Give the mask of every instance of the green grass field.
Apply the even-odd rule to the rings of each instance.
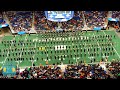
[[[71,32],[63,33],[56,33],[38,34],[31,34],[30,36],[27,34],[21,36],[17,35],[16,37],[12,36],[5,36],[2,41],[4,43],[0,42],[0,66],[4,65],[8,63],[17,64],[20,66],[18,67],[32,66],[32,61],[34,61],[35,65],[38,66],[41,64],[44,65],[46,64],[46,61],[48,61],[48,64],[60,64],[61,62],[64,64],[73,64],[77,62],[84,61],[87,63],[90,63],[91,61],[91,60],[95,59],[96,62],[100,62],[99,61],[106,56],[108,57],[108,61],[110,61],[113,59],[119,59],[120,61],[120,39],[116,34],[114,31],[98,31],[100,32],[93,31],[83,32],[83,34],[79,31],[75,33],[77,34]],[[112,41],[108,40],[108,38],[104,37],[105,38],[101,37],[104,35],[110,35],[110,36],[112,39]],[[93,39],[91,38],[97,36],[102,36],[96,39]],[[12,42],[14,40],[16,40],[16,43]],[[10,44],[6,42],[10,41]],[[110,45],[107,44],[109,41]],[[105,50],[101,50],[104,49],[105,47]],[[19,42],[20,40],[21,42],[21,43]],[[107,51],[106,49],[107,46]],[[112,38],[111,36],[112,34]],[[114,36],[115,34],[115,38]],[[47,38],[47,42],[46,40]],[[112,44],[113,42],[113,46]],[[95,48],[95,52],[94,50]]]

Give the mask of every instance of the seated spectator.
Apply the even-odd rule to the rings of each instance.
[[[4,14],[0,13],[0,24],[5,24],[6,23],[3,17],[3,15]]]
[[[112,62],[111,63],[106,65],[106,68],[108,69],[104,70],[99,64],[94,64],[90,65],[92,64],[89,65],[81,63],[77,65],[68,65],[65,69],[65,71],[61,71],[63,70],[58,66],[56,65],[52,65],[44,66],[40,65],[39,67],[34,67],[26,68],[22,71],[20,73],[20,69],[15,70],[17,71],[15,76],[14,77],[10,77],[4,76],[1,74],[0,73],[0,78],[5,79],[14,79],[12,78],[17,79],[106,79],[110,78],[112,79],[116,79],[120,77],[119,74],[120,76],[120,62],[116,61],[114,61]]]
[[[32,12],[28,11],[23,12],[22,10],[22,12],[16,11],[9,11],[7,12],[6,13],[8,18],[13,29],[16,33],[20,31],[26,31],[26,32],[31,30],[32,26],[33,14]]]
[[[112,18],[120,19],[120,11],[112,11]]]
[[[95,27],[101,27],[105,26],[105,21],[107,20],[107,16],[108,12],[106,11],[84,11],[84,14],[86,21],[87,26],[92,29]]]
[[[108,66],[108,70],[109,70],[111,75],[112,75],[113,78],[118,78],[120,73],[120,69],[119,65],[120,67],[120,62],[112,61],[114,62],[110,62],[112,63]]]
[[[44,11],[40,11],[38,12],[39,11],[35,12],[35,30],[54,30],[58,27],[58,23],[56,22],[51,21],[47,20],[47,19],[44,14]],[[65,29],[70,30],[75,29],[79,29],[83,28],[84,24],[83,23],[82,13],[78,11],[75,11],[74,17],[70,20],[65,22],[61,22],[61,28],[65,30]]]

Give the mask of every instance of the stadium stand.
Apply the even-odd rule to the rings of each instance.
[[[75,30],[78,29],[76,30],[80,29],[79,30],[83,28],[84,26],[83,20],[82,11],[75,11],[74,14],[73,18],[70,20],[66,22],[63,22],[62,25],[62,29],[71,30]]]
[[[4,14],[0,13],[0,24],[5,24],[4,17],[3,19],[3,15]]]
[[[7,11],[5,13],[16,35],[12,35],[1,37],[0,48],[0,67],[1,65],[0,74],[0,78],[5,79],[116,79],[120,78],[120,60],[119,62],[120,56],[120,42],[118,42],[120,38],[117,32],[114,30],[94,30],[95,27],[102,27],[107,26],[106,22],[108,19],[108,11],[74,11],[73,18],[67,21],[63,22],[56,22],[48,20],[46,16],[44,11]],[[119,18],[119,11],[112,11],[112,18]],[[4,18],[1,12],[0,17],[0,24],[4,24]],[[63,32],[56,32],[57,27],[62,29],[66,31]],[[117,22],[112,22],[113,27],[119,26]],[[20,31],[25,31],[24,35],[17,35]],[[31,33],[33,29],[34,30],[39,33],[31,34]],[[84,27],[87,27],[91,29],[89,32],[87,29],[83,30]]]
[[[1,73],[0,78],[5,79],[12,79],[10,78],[17,79],[115,79],[120,78],[120,69],[119,71],[120,67],[119,66],[120,62],[112,61],[114,62],[110,62],[112,63],[106,65],[106,66],[108,70],[104,70],[99,64],[94,64],[90,65],[89,63],[89,65],[83,64],[82,63],[78,65],[69,65],[66,67],[64,72],[62,72],[61,68],[58,66],[56,65],[52,66],[54,65],[42,66],[42,65],[38,67],[34,67],[26,68],[21,71],[20,71],[19,67],[17,70],[16,68],[16,75],[12,76],[14,77],[3,76]]]
[[[14,31],[17,33],[20,31],[26,31],[27,32],[31,30],[32,26],[32,21],[33,17],[32,14],[33,16],[32,12],[28,11],[29,12],[25,11],[26,12],[20,11],[10,11],[6,12],[7,16]]]
[[[38,30],[36,31],[41,30],[55,30],[55,27],[57,27],[57,22],[53,22],[48,20],[47,19],[45,16],[44,11],[35,11],[35,23],[34,21],[35,26],[35,30]]]
[[[34,27],[36,28],[33,28],[37,31],[44,30],[51,30],[56,31],[54,30],[58,27],[58,23],[56,22],[55,22],[48,20],[47,19],[45,15],[45,12],[43,11],[27,12],[22,13],[24,12],[11,11],[9,11],[6,13],[8,18],[9,19],[12,26],[15,32],[24,31],[30,31],[30,30],[32,27],[32,23],[34,23]],[[61,28],[65,30],[67,29],[68,30],[77,29],[81,29],[83,28],[85,23],[83,22],[88,22],[85,24],[92,29],[94,28],[92,27],[101,27],[105,26],[105,20],[106,22],[108,12],[106,11],[74,11],[74,15],[72,19],[65,22],[61,22],[60,25],[61,23]],[[35,18],[34,22],[32,22],[34,17],[34,20]],[[85,18],[85,21],[84,20],[83,18]],[[23,18],[25,19],[22,19]],[[21,22],[23,23],[20,23]]]
[[[120,11],[112,11],[112,18],[116,18],[120,19]]]
[[[101,27],[106,26],[104,25],[106,20],[107,20],[107,16],[108,12],[106,11],[84,11],[84,14],[86,21],[87,26],[91,28],[92,29],[95,27]]]
[[[55,30],[55,28],[59,26],[56,26],[59,24],[56,22],[54,22],[47,20],[45,16],[43,11],[37,12],[39,11],[35,12],[35,30]],[[61,22],[62,25],[61,28],[64,29],[70,30],[79,28],[80,29],[84,27],[82,15],[82,13],[78,11],[76,11],[73,18],[70,20],[65,22]]]

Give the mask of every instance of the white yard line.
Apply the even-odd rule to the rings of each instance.
[[[102,50],[97,40],[95,39],[96,40],[98,45],[100,49],[101,50]],[[93,36],[95,36],[94,31],[93,32]],[[103,52],[103,56],[106,56],[104,54]]]
[[[89,51],[87,50],[89,55],[90,55]],[[85,43],[85,48],[86,46],[86,41]],[[88,49],[88,48],[87,47],[87,49]]]
[[[88,57],[90,59],[95,57],[90,57],[92,56]],[[94,36],[94,32],[93,35],[91,36]],[[90,55],[89,51],[88,54]],[[86,47],[86,42],[85,45]],[[90,34],[89,33],[89,35],[90,35]]]
[[[120,60],[120,56],[117,51],[114,47],[115,46],[112,46],[117,55],[118,55],[118,56]],[[106,34],[103,30],[104,35],[106,35]],[[112,45],[111,42],[110,44]]]
[[[87,50],[89,55],[90,56],[90,54],[89,51]],[[85,47],[86,47],[86,43],[85,43]],[[88,59],[92,57],[88,57]],[[87,62],[85,61],[85,62]],[[88,48],[87,49],[88,49]]]
[[[76,63],[78,64],[77,57],[76,59]]]
[[[100,49],[102,48],[100,46],[97,40],[97,43]],[[94,32],[93,31],[93,36],[95,36]]]
[[[20,54],[20,58],[21,58],[23,50],[24,44],[23,42],[23,45],[22,50]],[[21,61],[15,61],[18,63],[17,66],[18,67],[19,66],[19,62]],[[25,40],[27,40],[26,37],[27,39],[27,34],[25,37]]]
[[[21,50],[20,58],[21,58],[24,46],[24,42],[23,44],[22,51]],[[27,34],[25,37],[25,41],[27,41],[27,38],[26,40],[27,36]]]
[[[32,62],[32,67],[34,62],[35,60],[34,56],[35,58],[35,53],[33,56],[34,61],[33,59],[31,62]],[[35,47],[34,48],[36,49],[36,44],[38,40],[38,38],[36,38],[35,43]],[[35,50],[34,50],[34,53],[37,51]]]
[[[10,54],[9,49],[7,55],[7,56],[4,61],[3,64],[4,65],[8,57],[9,52]],[[13,42],[12,43],[10,47],[10,51],[11,50],[11,46],[12,46]],[[11,40],[12,42],[15,38],[15,37]]]

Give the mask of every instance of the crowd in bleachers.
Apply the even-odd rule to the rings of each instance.
[[[112,62],[111,63],[108,67],[108,69],[112,75],[113,78],[118,78],[120,75],[120,61],[114,62],[116,61]]]
[[[20,31],[26,31],[26,32],[31,30],[32,26],[33,14],[31,11],[24,11],[26,12],[20,11],[22,12],[18,11],[9,11],[7,12],[6,13],[8,18],[13,29],[16,33]]]
[[[120,78],[120,62],[111,62],[111,64],[107,64],[106,66],[107,70],[104,70],[99,64],[87,65],[82,63],[77,65],[69,65],[66,67],[64,73],[62,70],[59,66],[55,65],[54,66],[52,65],[44,66],[40,65],[39,67],[34,67],[26,68],[22,71],[20,73],[20,69],[17,69],[16,71],[16,75],[13,77],[2,76],[2,74],[0,74],[0,78],[11,79],[11,78],[18,79],[116,79]]]
[[[34,13],[30,11],[25,12],[21,11],[22,12],[18,11],[10,11],[6,12],[6,14],[14,31],[17,32],[22,31],[26,31],[26,32],[31,30],[32,26],[32,23],[34,26],[34,29],[38,31],[41,30],[56,30],[56,28],[60,25],[56,22],[51,21],[46,18],[45,13],[44,11],[35,11]],[[72,30],[81,29],[83,28],[85,23],[84,24],[84,20],[85,20],[86,23],[89,28],[93,29],[95,27],[102,27],[107,26],[105,22],[107,21],[108,11],[74,11],[74,15],[73,18],[67,21],[63,22],[60,23],[61,26],[60,27],[65,30]],[[114,18],[118,18],[119,20],[120,16],[120,12],[118,11],[112,11],[112,17]],[[0,23],[4,23],[6,22],[2,22],[3,18],[1,13],[0,16]],[[86,19],[83,19],[83,15],[85,18]],[[33,21],[34,21],[34,24],[33,23],[32,20]],[[32,19],[34,18],[34,20]]]
[[[74,66],[76,65],[71,65],[69,66],[68,66],[65,73],[64,73],[67,79],[68,77],[68,79],[71,78],[86,79],[104,79],[108,78],[109,75],[107,75],[105,70],[104,70],[100,67],[98,66],[100,65],[87,65],[89,66],[82,65]]]
[[[48,20],[47,19],[45,16],[44,11],[38,11],[40,12],[35,12],[35,30],[54,30],[58,27],[58,23],[57,22],[53,22]],[[60,27],[63,29],[73,30],[71,29],[79,29],[83,28],[84,24],[83,25],[83,20],[81,12],[77,11],[76,10],[74,16],[71,20],[64,22],[59,23],[63,26]]]
[[[0,11],[0,24],[5,24],[5,22],[3,18],[3,15]]]
[[[120,11],[112,11],[112,18],[120,19]]]
[[[39,67],[34,67],[26,68],[24,71],[20,72],[20,69],[17,69],[16,74],[14,77],[14,79],[60,79],[62,76],[62,72],[60,67],[56,66],[41,66]]]
[[[75,30],[78,29],[82,29],[84,26],[82,12],[80,11],[74,11],[74,15],[72,19],[66,22],[62,22],[62,29],[72,30],[75,29]]]
[[[57,22],[53,22],[48,20],[47,19],[45,16],[45,15],[44,11],[35,11],[35,16],[34,14],[35,20],[34,24],[35,26],[35,30],[55,30],[55,27],[57,27]]]
[[[84,11],[84,14],[86,21],[87,26],[91,28],[97,27],[101,27],[105,26],[105,22],[107,19],[107,17],[108,11]]]
[[[30,30],[32,27],[33,22],[32,22],[34,17],[34,27],[35,27],[34,29],[38,31],[39,30],[56,30],[56,28],[57,28],[59,24],[56,22],[51,21],[46,18],[45,13],[44,11],[36,11],[35,10],[34,15],[33,17],[33,12],[28,11],[26,12],[20,11],[22,12],[14,11],[10,11],[6,12],[6,13],[12,27],[15,32],[22,31],[30,31]],[[83,15],[84,13],[86,23],[89,28],[93,29],[95,27],[101,27],[105,26],[105,23],[107,19],[108,11],[74,11],[74,15],[73,18],[65,22],[61,22],[61,28],[64,29],[70,30],[75,29],[81,29],[83,28],[85,23],[84,22]],[[119,17],[120,15],[119,16],[119,11],[113,11],[113,17]]]

